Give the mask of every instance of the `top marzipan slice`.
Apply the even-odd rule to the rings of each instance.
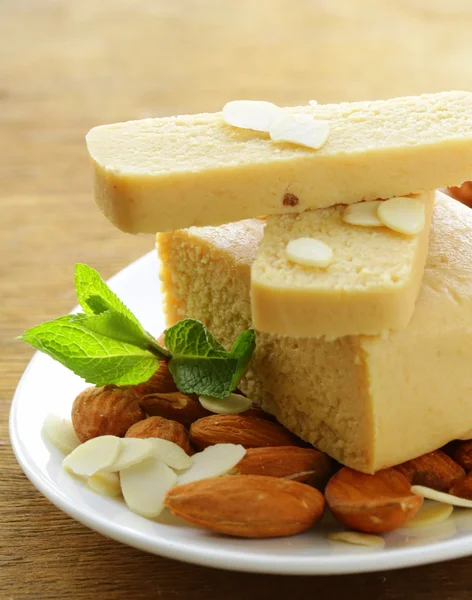
[[[87,143],[95,171],[95,193],[97,202],[107,217],[119,228],[130,233],[163,232],[193,226],[217,225],[263,215],[295,212],[380,198],[388,198],[461,183],[472,177],[472,92],[443,92],[379,101],[293,107],[282,109],[289,114],[312,114],[315,119],[329,121],[329,136],[322,149],[316,150],[292,144],[272,141],[266,133],[232,127],[224,122],[221,113],[154,118],[95,127],[87,135]]]

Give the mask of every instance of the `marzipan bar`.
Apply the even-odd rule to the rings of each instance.
[[[376,101],[295,107],[283,109],[288,113],[312,114],[314,118],[329,121],[330,131],[326,144],[318,150],[270,140],[268,134],[232,127],[224,122],[221,113],[147,119],[96,127],[87,134],[87,142],[94,169],[96,201],[108,218],[119,228],[130,233],[163,232],[193,226],[216,225],[264,215],[296,212],[380,198],[388,198],[461,183],[472,178],[472,92],[444,92],[433,94]]]
[[[251,270],[252,325],[259,331],[294,337],[324,337],[328,340],[349,335],[374,335],[408,326],[421,285],[428,250],[429,234],[435,195],[433,190],[410,200],[423,202],[426,222],[421,232],[414,235],[405,235],[384,227],[369,227],[357,226],[344,222],[343,217],[346,207],[341,205],[295,214],[268,217],[263,237]],[[332,262],[325,269],[293,263],[287,256],[286,248],[289,241],[307,237],[315,239],[327,244],[333,253]]]

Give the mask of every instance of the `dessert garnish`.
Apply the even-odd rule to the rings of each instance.
[[[28,330],[19,338],[53,358],[90,383],[100,386],[109,384],[124,385],[134,385],[147,381],[158,370],[160,360],[166,360],[171,374],[180,392],[222,398],[228,397],[235,388],[253,353],[255,346],[255,335],[253,329],[249,329],[241,333],[227,352],[200,321],[193,319],[184,319],[166,330],[164,336],[164,348],[150,333],[146,332],[136,317],[111,290],[94,269],[84,264],[76,264],[75,281],[77,297],[83,312],[68,315],[41,324]]]

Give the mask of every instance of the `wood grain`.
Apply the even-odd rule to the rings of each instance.
[[[471,559],[397,572],[340,577],[296,578],[231,573],[192,566],[148,555],[101,537],[58,511],[35,490],[19,469],[9,445],[7,419],[14,388],[32,352],[14,339],[25,328],[68,311],[74,304],[72,275],[74,262],[87,261],[107,277],[153,247],[152,237],[131,237],[114,230],[95,207],[90,191],[90,175],[82,137],[92,125],[131,118],[218,109],[229,99],[260,98],[283,104],[298,104],[313,98],[322,102],[386,97],[455,88],[472,90],[472,2],[466,0],[136,0],[4,0],[0,5],[0,299],[0,599],[114,599],[175,598],[243,600],[297,597],[307,593],[316,598],[361,597],[365,600],[469,599]]]

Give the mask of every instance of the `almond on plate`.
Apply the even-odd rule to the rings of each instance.
[[[370,533],[380,533],[387,532],[400,527],[414,516],[421,506],[423,501],[421,497],[414,494],[410,491],[410,483],[407,478],[394,468],[386,469],[379,471],[373,475],[365,474],[343,466],[329,481],[325,490],[325,497],[330,510],[338,521],[344,525],[355,530]]]
[[[459,480],[465,477],[465,471],[461,466],[441,450],[437,450],[410,460],[395,467],[399,471],[405,476],[412,485],[420,485],[432,488],[441,491],[447,491]]]
[[[133,390],[139,399],[146,395],[157,393],[162,393],[177,392],[178,389],[169,370],[167,361],[159,361],[159,368],[149,380],[143,383],[133,386]]]
[[[466,441],[462,441],[458,443],[453,454],[453,459],[467,471],[472,470],[472,440],[468,440]]]
[[[213,415],[200,419],[190,426],[190,439],[195,448],[202,449],[213,444],[224,443],[240,444],[246,448],[251,448],[269,446],[290,446],[300,442],[297,438],[281,425],[267,420],[243,415]]]
[[[127,438],[161,438],[172,442],[178,445],[189,455],[195,453],[190,443],[187,431],[182,424],[172,420],[157,416],[153,416],[142,420],[130,427],[125,436]]]
[[[246,454],[229,474],[234,475],[240,474],[247,475],[263,475],[290,479],[296,481],[305,482],[316,487],[323,485],[332,472],[333,464],[331,459],[323,453],[313,448],[305,448],[294,446],[277,446],[275,447],[264,447],[247,449]]]
[[[81,443],[76,433],[70,420],[62,419],[56,415],[50,414],[45,417],[42,430],[45,435],[57,449],[66,454],[70,453]]]
[[[140,405],[149,416],[158,416],[173,420],[187,426],[199,419],[212,414],[202,407],[196,396],[187,395],[180,392],[171,392],[167,393],[157,393],[146,395],[140,398]]]
[[[219,533],[246,538],[268,538],[294,535],[308,529],[322,516],[325,504],[324,498],[318,490],[298,482],[263,476],[240,475],[236,476],[207,479],[174,487],[167,493],[164,504],[173,514],[191,523]]]
[[[464,478],[455,482],[453,486],[449,489],[449,493],[456,496],[470,500],[472,500],[472,473],[468,473]]]
[[[145,414],[131,388],[121,387],[114,385],[108,385],[101,387],[90,387],[81,392],[76,398],[73,404],[71,417],[74,429],[81,443],[99,436],[108,435],[123,437],[128,429],[135,423],[145,418]]]

